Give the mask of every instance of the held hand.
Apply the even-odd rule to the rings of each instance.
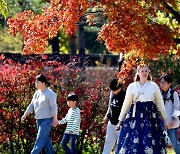
[[[116,126],[115,131],[121,130],[120,129],[122,122],[120,120],[119,122]]]
[[[21,122],[24,123],[24,121],[26,118],[26,116],[24,114],[21,118]]]
[[[53,127],[57,127],[55,126],[59,125],[59,121],[56,119],[53,120],[53,125],[52,123]]]
[[[74,132],[70,131],[69,130],[69,134],[72,134]]]
[[[164,120],[164,124],[165,130],[168,130],[168,126],[166,120]]]
[[[170,128],[174,126],[174,120],[172,120],[170,124],[169,123],[168,128]]]

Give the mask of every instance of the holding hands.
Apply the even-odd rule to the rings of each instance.
[[[53,127],[57,127],[55,126],[59,125],[59,121],[56,119],[53,120],[53,125],[52,123]]]
[[[168,124],[168,129],[172,128],[174,125],[175,121],[173,119],[169,125]]]
[[[116,126],[115,132],[116,131],[120,130],[120,129],[122,122],[123,121],[119,121],[119,122]]]
[[[57,118],[57,114],[54,115],[53,124],[52,123],[53,127],[57,127],[55,126],[59,125],[59,122]]]

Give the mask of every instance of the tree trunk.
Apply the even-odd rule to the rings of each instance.
[[[120,53],[119,56],[118,66],[119,68],[119,73],[121,71],[121,67],[123,63],[124,59],[124,57],[123,53]]]
[[[72,35],[70,35],[69,38],[70,54],[70,59],[74,57],[76,54],[76,35],[74,34]]]
[[[84,28],[84,24],[81,22],[83,22],[83,18],[80,18],[80,21],[78,27],[78,46],[80,61],[80,66],[82,66],[85,60],[85,39]]]
[[[174,38],[176,39],[173,39],[176,44],[180,44],[180,39],[178,38]]]
[[[52,40],[52,54],[55,55],[60,54],[59,40],[59,33],[58,31],[56,38],[55,36]]]

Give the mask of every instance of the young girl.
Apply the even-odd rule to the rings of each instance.
[[[125,98],[119,118],[119,122],[117,126],[118,130],[120,126],[122,127],[120,133],[119,140],[116,153],[123,154],[165,154],[166,150],[164,138],[163,131],[160,124],[160,115],[164,121],[166,127],[166,116],[165,109],[160,90],[156,83],[152,82],[149,73],[149,69],[147,65],[140,65],[137,69],[137,73],[135,77],[135,81],[129,85],[127,89]]]

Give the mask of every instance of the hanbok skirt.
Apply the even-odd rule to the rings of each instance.
[[[116,149],[116,154],[166,154],[166,149],[163,131],[162,126],[160,123],[161,120],[156,106],[153,101],[150,101],[146,102],[137,102],[136,104],[136,108],[135,117],[132,117],[134,103],[130,108],[129,111],[126,116],[122,124],[122,125],[118,142]]]

